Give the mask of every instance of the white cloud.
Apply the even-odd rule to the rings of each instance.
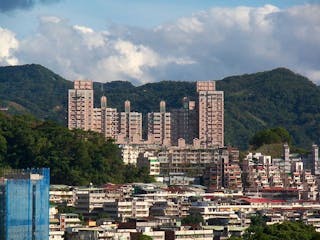
[[[80,78],[84,77],[103,82],[119,79],[130,80],[138,84],[165,79],[190,80],[203,79],[219,79],[229,75],[260,71],[284,66],[306,75],[316,82],[320,80],[319,76],[320,66],[320,5],[305,5],[284,9],[280,9],[271,5],[267,5],[258,8],[248,7],[224,8],[214,8],[196,13],[189,17],[185,17],[173,22],[164,24],[153,29],[145,29],[115,25],[110,27],[107,31],[96,31],[88,26],[76,25],[72,26],[68,21],[55,17],[42,17],[37,34],[21,40],[18,55],[20,62],[27,63],[36,62],[48,67],[69,79]],[[2,55],[6,52],[6,62],[16,60],[11,53],[19,47],[16,40],[16,45],[7,43],[0,45],[0,61],[4,62]]]
[[[81,34],[80,35],[83,41],[91,51],[94,48],[103,47],[105,43],[106,40],[107,42],[107,39],[104,33],[97,33],[92,29],[84,26],[76,25],[72,27]]]
[[[40,17],[40,19],[43,23],[44,22],[59,23],[61,20],[61,19],[55,16],[44,16]]]
[[[134,45],[133,43],[119,39],[113,42],[112,43],[110,51],[115,54],[109,55],[98,62],[98,65],[100,69],[111,74],[116,78],[129,78],[138,79],[142,82],[148,81],[152,81],[155,79],[143,79],[147,76],[144,75],[144,68],[153,67],[159,63],[160,59],[158,55],[153,51],[147,47],[140,45]],[[147,77],[150,78],[150,76]]]
[[[19,43],[17,39],[15,37],[14,33],[6,29],[0,27],[0,65],[14,65],[18,64],[18,59],[14,56],[14,52],[18,49],[19,45]]]
[[[203,26],[202,22],[200,22],[198,18],[194,17],[190,17],[192,18],[183,18],[179,19],[177,24],[179,29],[180,28],[183,31],[187,33],[198,33],[203,31]]]

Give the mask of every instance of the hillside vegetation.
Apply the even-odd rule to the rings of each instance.
[[[131,182],[149,182],[152,180],[149,176],[147,169],[139,169],[133,166],[125,165],[122,162],[118,146],[111,141],[106,141],[100,134],[78,130],[71,131],[66,128],[52,122],[36,120],[29,116],[7,116],[0,113],[0,169],[7,168],[21,169],[26,168],[49,167],[51,172],[51,183],[58,184],[83,185],[87,185],[91,182],[95,184],[102,184],[108,182],[118,183]]]
[[[268,128],[283,127],[289,131],[293,144],[302,147],[309,148],[313,142],[318,143],[320,132],[320,91],[318,87],[306,78],[284,68],[279,68],[271,71],[228,77],[217,82],[217,89],[225,91],[225,143],[240,147],[244,149],[248,148],[249,141],[256,132]],[[72,87],[72,82],[68,81],[39,65],[29,65],[0,68],[0,95],[1,105],[9,106],[11,112],[29,112],[41,119],[49,119],[66,124],[67,108],[67,99],[68,89]],[[108,98],[108,104],[123,111],[123,102],[128,99],[132,105],[132,110],[145,113],[159,110],[159,102],[164,99],[167,103],[167,109],[181,107],[181,98],[188,95],[191,99],[196,99],[196,89],[195,82],[166,81],[151,83],[136,87],[126,81],[116,81],[104,84],[94,83],[96,107],[99,105],[99,99],[104,93]]]
[[[228,240],[282,240],[286,239],[297,240],[316,240],[320,239],[320,233],[316,232],[315,228],[311,225],[307,225],[300,221],[286,221],[282,223],[278,223],[270,225],[266,225],[265,221],[259,221],[258,217],[253,217],[252,220],[253,220],[249,228],[245,232],[245,234],[241,237],[232,237]],[[264,218],[266,217],[261,217]]]

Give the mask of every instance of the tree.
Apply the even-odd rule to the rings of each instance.
[[[201,214],[199,213],[192,213],[181,220],[182,224],[197,224],[204,223],[204,220]]]
[[[307,225],[300,221],[293,222],[291,221],[286,221],[280,224],[266,225],[265,224],[261,225],[257,224],[260,220],[257,222],[253,222],[249,228],[248,228],[243,236],[243,240],[281,240],[285,239],[300,240],[311,240],[320,239],[320,233],[316,232],[314,227],[310,225]]]
[[[277,128],[266,129],[258,132],[251,138],[250,143],[256,149],[265,144],[280,143],[291,143],[291,137],[288,131],[285,129],[281,127],[277,127]]]
[[[138,240],[152,240],[153,238],[147,235],[141,234],[138,238]]]
[[[122,161],[119,147],[112,141],[106,141],[102,135],[91,131],[74,130],[70,130],[55,123],[46,121],[40,121],[28,116],[8,116],[0,113],[0,167],[19,168],[26,168],[49,167],[51,174],[51,183],[57,184],[78,185],[87,185],[91,182],[96,185],[103,184],[107,182],[119,183],[130,182],[148,182],[153,181],[146,168],[138,168],[135,166],[127,166]]]

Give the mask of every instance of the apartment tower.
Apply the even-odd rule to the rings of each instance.
[[[319,149],[318,145],[314,144],[312,146],[312,166],[311,171],[312,169],[312,174],[319,176],[320,175],[320,171],[319,154]]]
[[[107,105],[107,97],[102,95],[101,100],[101,121],[102,125],[101,130],[102,134],[104,135],[106,139],[116,139],[119,131],[119,115],[116,108],[109,108]]]
[[[154,144],[166,145],[167,146],[171,145],[171,113],[167,112],[166,111],[166,105],[165,101],[161,101],[160,104],[160,112],[156,112],[148,113],[148,139],[149,143]]]
[[[183,107],[179,109],[172,109],[171,114],[171,144],[177,146],[178,144],[179,139],[184,139],[186,144],[193,144],[193,140],[197,138],[198,138],[198,117],[196,105],[195,101],[190,101],[189,97],[184,97],[182,100],[182,105]]]
[[[199,125],[199,140],[202,145],[211,146],[224,147],[224,95],[223,91],[216,91],[215,86],[215,81],[197,81],[198,103]]]
[[[142,139],[142,114],[137,112],[131,112],[131,105],[130,101],[126,100],[124,106],[125,104],[125,111],[119,114],[120,118],[119,122],[120,124],[119,133],[117,139],[117,143],[120,144],[125,144],[132,143],[134,144],[141,143]]]
[[[93,104],[94,101],[93,96],[93,85],[92,81],[85,81],[76,80],[74,83],[74,89],[69,89],[68,96],[68,128],[71,129],[93,130],[93,115],[95,114],[99,115],[99,112],[94,111]]]

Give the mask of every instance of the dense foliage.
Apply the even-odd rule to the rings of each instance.
[[[9,106],[9,111],[13,113],[30,113],[41,119],[50,119],[64,124],[67,114],[68,89],[73,87],[72,82],[66,80],[46,68],[45,68],[40,65],[31,64],[33,65],[12,66],[0,67],[0,106]]]
[[[250,141],[250,145],[251,145],[256,149],[265,144],[283,143],[287,143],[290,144],[291,142],[291,137],[289,133],[286,129],[279,127],[276,128],[266,129],[258,132],[252,137]]]
[[[293,144],[306,148],[310,148],[313,142],[318,143],[320,131],[320,92],[319,88],[305,77],[295,74],[288,69],[280,68],[270,71],[247,75],[229,77],[217,82],[218,89],[225,91],[225,125],[226,143],[231,143],[245,148],[248,143],[250,138],[258,131],[267,128],[272,128],[280,126],[288,130],[293,140]]]
[[[316,232],[313,226],[307,225],[302,222],[295,222],[287,221],[280,224],[266,225],[262,225],[254,224],[250,226],[246,233],[243,237],[244,240],[281,240],[285,239],[298,240],[311,240],[320,239],[320,233]]]
[[[282,68],[270,71],[230,77],[217,81],[217,90],[225,91],[225,142],[246,149],[250,139],[256,132],[266,128],[283,127],[289,131],[293,138],[293,144],[303,147],[309,147],[313,142],[318,143],[318,137],[320,133],[320,89],[305,77],[295,74],[289,70]],[[15,112],[28,111],[42,119],[50,119],[64,123],[67,115],[67,101],[68,89],[72,87],[72,82],[65,80],[47,69],[39,65],[25,65],[12,67],[0,67],[0,99],[3,105],[9,105],[11,111]],[[166,81],[151,83],[136,87],[128,82],[116,81],[103,84],[99,83],[94,83],[96,106],[99,106],[99,99],[104,93],[108,98],[108,105],[123,110],[123,102],[127,99],[131,101],[133,111],[145,112],[158,111],[160,99],[166,101],[168,110],[174,108],[181,107],[181,97],[188,96],[195,101],[197,95],[195,82]]]
[[[310,225],[307,225],[300,221],[296,221],[294,222],[290,221],[286,221],[280,224],[266,225],[266,218],[260,215],[257,215],[251,219],[251,225],[246,231],[242,238],[238,237],[231,237],[230,240],[283,240],[287,239],[296,240],[320,240],[320,233],[316,232],[314,227]]]
[[[152,240],[153,238],[147,235],[141,234],[138,238],[138,240]]]
[[[52,122],[44,121],[39,121],[27,116],[17,116],[11,117],[0,114],[0,168],[8,167],[13,168],[50,167],[51,171],[51,182],[57,184],[82,185],[86,185],[91,182],[95,184],[102,184],[108,182],[120,183],[124,182],[143,181],[151,181],[146,169],[139,169],[133,166],[127,166],[122,163],[118,146],[111,141],[106,141],[100,134],[78,130],[71,131]]]
[[[186,225],[191,224],[197,224],[204,223],[204,220],[201,214],[199,213],[194,213],[192,214],[191,214],[181,219],[181,223]]]

